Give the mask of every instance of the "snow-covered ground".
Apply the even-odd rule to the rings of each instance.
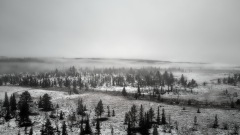
[[[194,116],[197,116],[198,122],[198,131],[194,134],[206,134],[208,131],[208,134],[227,134],[228,131],[220,129],[213,129],[208,127],[213,123],[215,114],[218,115],[220,127],[222,127],[222,122],[228,122],[232,127],[233,123],[238,123],[240,126],[240,114],[238,110],[231,110],[209,109],[200,109],[202,113],[197,113],[197,108],[187,107],[183,111],[181,106],[169,105],[164,104],[138,100],[128,100],[123,97],[119,96],[112,96],[107,94],[96,92],[91,92],[85,93],[78,95],[69,95],[65,92],[44,90],[23,88],[19,87],[0,87],[0,89],[5,89],[9,92],[16,92],[20,93],[23,91],[28,90],[33,98],[38,98],[47,92],[52,98],[52,102],[55,104],[59,104],[60,107],[58,111],[62,110],[67,114],[72,112],[76,110],[76,103],[79,98],[83,99],[84,102],[87,106],[88,112],[90,115],[90,119],[93,119],[95,116],[94,109],[100,99],[104,102],[105,113],[102,117],[107,116],[107,106],[110,106],[110,110],[115,109],[116,117],[110,117],[109,120],[101,123],[101,131],[103,135],[109,135],[111,131],[109,127],[114,127],[114,135],[126,135],[126,125],[123,125],[124,117],[125,113],[130,110],[131,106],[135,103],[138,107],[142,104],[145,108],[145,111],[152,107],[154,108],[155,114],[159,105],[166,110],[167,120],[169,115],[171,119],[171,124],[178,120],[179,126],[179,130],[181,127],[188,128],[192,128],[194,120]],[[19,129],[13,119],[9,122],[5,123],[4,125],[0,125],[0,135],[8,135],[17,134]],[[34,134],[40,134],[40,129],[42,124],[45,120],[45,113],[41,112],[39,116],[32,116],[31,119],[35,122],[34,127]],[[73,128],[73,133],[68,129],[69,135],[75,135],[79,132],[79,128]],[[158,129],[161,134],[165,134],[162,131],[162,125]],[[95,127],[93,125],[91,130],[95,131]],[[24,131],[24,128],[21,128],[22,135]],[[55,122],[53,119],[52,121],[53,127]],[[61,121],[59,121],[59,127],[61,127]]]

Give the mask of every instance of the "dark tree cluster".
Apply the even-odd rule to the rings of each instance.
[[[237,74],[233,74],[233,76],[229,76],[226,78],[221,79],[219,78],[218,80],[218,84],[222,84],[220,83],[232,85],[236,86],[240,81],[240,74],[239,73]]]
[[[141,104],[139,111],[136,105],[133,105],[130,110],[130,111],[125,114],[124,124],[126,124],[128,125],[127,134],[132,134],[138,132],[145,135],[149,134],[149,129],[153,127],[154,126],[163,124],[161,125],[163,125],[167,124],[166,119],[164,108],[162,109],[162,113],[160,117],[160,109],[158,106],[157,115],[156,117],[153,108],[148,109],[150,110],[144,111],[144,108]]]

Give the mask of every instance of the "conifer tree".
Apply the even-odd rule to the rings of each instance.
[[[158,108],[157,119],[157,123],[159,126],[160,122],[160,110],[158,105]]]
[[[149,111],[149,116],[150,122],[152,122],[155,114],[154,115],[154,111],[152,107],[151,107]]]
[[[113,108],[112,113],[113,118],[115,115],[115,110]]]
[[[62,135],[67,135],[67,127],[65,121],[63,121],[62,130]]]
[[[80,99],[78,100],[77,109],[77,114],[80,115],[85,115],[85,112],[83,111],[85,111],[82,99]]]
[[[216,113],[214,122],[213,127],[213,128],[217,128],[219,126],[218,122],[218,118]]]
[[[103,115],[104,110],[102,101],[101,99],[98,103],[96,109],[95,107],[95,111],[96,115],[101,117],[102,113]]]
[[[45,124],[45,126],[44,133],[48,135],[54,135],[54,131],[52,125],[51,126],[51,122],[48,118]]]
[[[131,119],[131,123],[132,121],[133,126],[135,126],[135,124],[137,121],[137,108],[135,104],[133,104],[133,107],[132,105],[130,113]]]
[[[100,123],[99,119],[97,119],[96,130],[96,134],[99,135],[101,134],[101,130]]]
[[[127,131],[127,135],[132,135],[131,130],[131,124],[129,119],[128,124]]]
[[[43,95],[42,100],[42,106],[44,111],[51,111],[52,109],[52,105],[51,98],[47,93]]]
[[[122,92],[122,95],[125,96],[127,96],[127,93],[124,85]]]
[[[129,113],[127,112],[125,113],[124,124],[127,124],[129,120]]]
[[[87,116],[86,124],[84,132],[86,134],[91,134],[92,132],[89,121],[89,118]]]
[[[24,126],[30,126],[32,124],[30,119],[29,118],[30,113],[29,109],[29,105],[28,102],[23,102],[22,104],[21,102],[19,117],[20,115],[20,119],[19,124],[21,127]]]
[[[137,94],[138,97],[141,96],[140,85],[138,85],[137,93],[138,95]]]
[[[201,113],[200,110],[200,108],[198,108],[197,113]]]
[[[16,101],[15,94],[12,94],[11,99],[11,103],[10,104],[12,113],[13,112],[17,110],[17,105]]]
[[[153,133],[153,135],[160,135],[158,133],[157,126],[154,126]]]
[[[139,115],[139,127],[143,127],[144,125],[144,109],[142,105],[141,103],[141,105]]]
[[[33,135],[33,128],[31,126],[29,133],[29,135]]]
[[[166,124],[166,122],[165,111],[163,107],[162,112],[162,124]]]
[[[8,96],[6,91],[5,93],[5,97],[4,101],[3,106],[4,107],[8,108],[9,106],[9,101]]]
[[[84,135],[85,134],[84,131],[83,125],[82,121],[80,127],[80,131],[79,135]]]
[[[7,109],[7,112],[5,116],[5,120],[8,121],[12,118],[11,116],[9,107],[5,108]]]
[[[109,105],[108,107],[107,105],[108,113],[108,117],[110,117],[111,116],[110,111]]]
[[[161,101],[161,94],[158,94],[158,99],[156,100]]]
[[[61,110],[60,114],[60,118],[58,119],[63,120],[64,119],[63,116],[63,112]]]

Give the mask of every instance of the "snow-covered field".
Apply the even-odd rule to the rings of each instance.
[[[192,128],[194,120],[194,116],[197,116],[198,122],[198,131],[194,134],[206,134],[207,132],[210,134],[226,134],[230,131],[219,129],[213,129],[208,127],[213,123],[215,114],[218,115],[220,127],[222,127],[222,122],[228,122],[232,127],[233,123],[238,123],[240,126],[240,114],[238,110],[231,110],[209,109],[200,109],[202,113],[197,113],[197,109],[192,107],[186,107],[186,110],[182,110],[182,106],[168,105],[165,104],[146,101],[136,100],[128,100],[123,97],[119,96],[112,96],[107,94],[96,92],[86,92],[82,94],[78,95],[69,95],[65,92],[44,90],[24,88],[18,87],[0,87],[1,94],[4,95],[3,89],[7,90],[8,93],[18,92],[19,94],[23,91],[28,90],[34,99],[38,98],[47,92],[52,98],[52,102],[60,105],[59,111],[62,110],[67,114],[75,110],[76,110],[76,102],[80,97],[87,106],[88,112],[90,115],[90,119],[95,117],[94,109],[100,99],[104,102],[105,114],[102,116],[107,116],[107,106],[109,105],[111,110],[114,109],[116,114],[116,117],[110,117],[109,120],[101,123],[101,131],[103,135],[109,135],[111,131],[111,127],[115,128],[114,129],[114,134],[119,135],[126,135],[126,125],[123,125],[124,117],[125,113],[130,110],[131,106],[135,103],[138,107],[142,104],[145,108],[145,111],[152,107],[154,108],[155,114],[159,105],[162,108],[164,108],[167,116],[167,121],[170,115],[171,120],[171,124],[178,120],[179,126],[179,130],[181,127],[188,128]],[[16,124],[13,118],[9,123],[5,123],[4,125],[0,125],[0,135],[8,135],[17,134],[19,129]],[[32,116],[31,119],[35,122],[34,127],[34,134],[40,134],[40,129],[42,124],[45,120],[45,113],[41,112],[39,116]],[[77,128],[73,128],[73,132],[68,129],[69,135],[75,135],[79,132],[79,128],[75,127]],[[162,125],[158,129],[161,134],[165,134],[162,131]],[[93,125],[91,130],[95,131],[95,127]],[[20,129],[23,135],[24,128]],[[53,119],[52,122],[53,126],[55,126],[54,121]],[[61,121],[59,121],[59,127],[61,127]],[[3,99],[3,96],[0,97]],[[176,130],[173,131],[176,133]]]

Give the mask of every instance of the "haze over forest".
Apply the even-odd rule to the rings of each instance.
[[[236,0],[227,1],[223,0],[207,0],[195,1],[189,0],[175,1],[160,1],[156,0],[148,1],[141,0],[133,1],[126,0],[116,1],[106,0],[100,1],[96,0],[90,1],[49,1],[45,0],[37,1],[23,0],[25,1],[5,0],[0,0],[0,52],[1,56],[14,57],[51,57],[82,58],[114,58],[147,59],[182,62],[180,61],[199,62],[222,63],[240,65],[240,52],[239,54],[240,44],[240,1]]]

